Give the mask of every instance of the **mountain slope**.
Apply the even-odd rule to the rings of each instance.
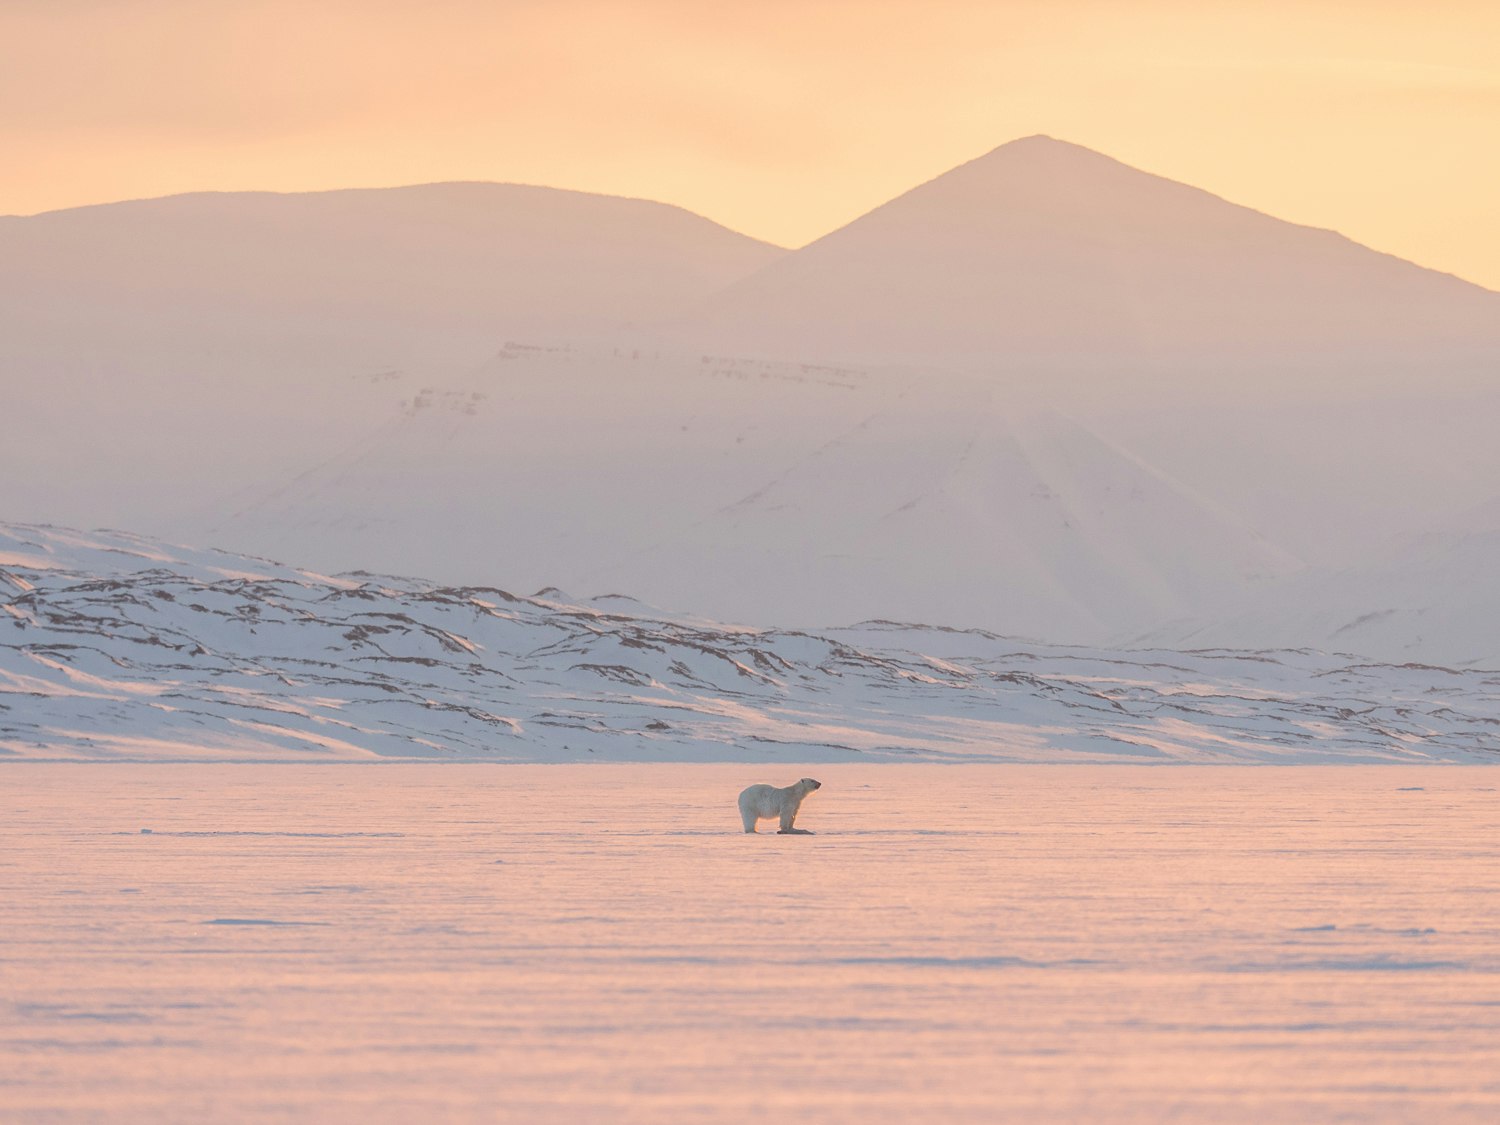
[[[213,520],[183,527],[174,534],[304,557],[337,570],[373,557],[392,570],[436,573],[451,581],[480,581],[498,559],[525,586],[555,583],[587,592],[615,589],[737,620],[819,627],[879,615],[957,626],[981,623],[1018,634],[1092,642],[1207,608],[1295,567],[1295,562],[1234,518],[1059,414],[1021,412],[979,383],[784,364],[511,349],[443,394],[421,396],[425,406],[372,431],[368,441]]]
[[[1143,644],[1260,646],[1269,642],[1354,652],[1394,662],[1431,660],[1435,651],[1454,666],[1500,667],[1500,592],[1494,577],[1500,570],[1500,502],[1500,498],[1422,535],[1404,537],[1398,545],[1352,566],[1316,568],[1249,597],[1145,633]]]
[[[782,253],[673,206],[543,188],[461,183],[288,195],[268,193],[199,194],[0,219],[0,383],[8,426],[0,463],[8,487],[5,517],[92,524],[121,522],[159,532],[272,488],[351,447],[416,407],[423,387],[498,353],[511,338],[596,337],[627,319],[660,317]]]
[[[594,760],[822,760],[1243,762],[1495,760],[1492,729],[1500,719],[1500,687],[1493,673],[1366,665],[1308,653],[1116,652],[1019,644],[995,634],[880,623],[823,633],[751,629],[664,614],[622,597],[573,602],[555,590],[521,598],[488,586],[455,587],[362,573],[328,577],[217,551],[192,551],[117,533],[0,524],[0,759],[215,760],[420,758],[527,761]]]
[[[1011,412],[991,398],[947,390],[926,395],[914,390],[730,502],[636,560],[624,560],[602,572],[609,586],[639,591],[656,602],[676,597],[746,619],[821,624],[878,615],[956,626],[998,621],[1013,636],[1098,639],[1132,631],[1132,622],[1169,620],[1190,606],[1209,607],[1296,569],[1298,563],[1235,519],[1060,414]]]
[[[925,183],[728,288],[686,329],[723,346],[760,354],[865,361],[979,365],[1107,363],[1116,368],[1131,364],[1370,358],[1439,347],[1463,354],[1500,346],[1500,295],[1363,247],[1335,233],[1293,225],[1050,137],[1014,141]]]
[[[48,342],[60,342],[71,355],[86,347],[141,350],[158,361],[179,361],[194,344],[253,350],[280,342],[297,354],[388,364],[450,356],[474,362],[515,336],[596,334],[633,319],[662,317],[766,264],[782,252],[671,205],[546,188],[488,183],[447,183],[398,188],[304,193],[201,193],[0,219],[0,356],[21,354],[22,340],[34,341],[32,354],[49,355]]]

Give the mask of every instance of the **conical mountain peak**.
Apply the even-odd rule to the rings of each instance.
[[[704,334],[750,353],[804,359],[995,368],[1042,362],[1215,364],[1385,357],[1396,349],[1415,356],[1449,345],[1467,351],[1500,348],[1500,297],[1475,286],[1368,249],[1332,232],[1297,226],[1066,141],[1039,135],[1014,140],[925,182],[728,289],[706,312]]]
[[[1018,160],[1041,159],[1072,156],[1095,160],[1105,160],[1115,163],[1120,163],[1111,157],[1082,145],[1039,133],[1002,143],[969,163],[976,163],[1001,159]]]
[[[1213,202],[1225,208],[1234,208],[1210,193],[1146,172],[1084,146],[1039,134],[1007,142],[903,193],[863,218],[929,206],[943,211],[951,220],[985,223],[985,212],[997,205],[1013,210],[1023,209],[1036,215],[1064,212],[1072,213],[1071,222],[1095,222],[1092,212],[1105,222],[1115,221],[1122,204],[1138,210],[1155,207],[1170,213],[1190,200]]]

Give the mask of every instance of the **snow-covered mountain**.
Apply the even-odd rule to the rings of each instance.
[[[803,627],[881,616],[1093,645],[1150,637],[1227,645],[1345,647],[1446,664],[1497,660],[1500,616],[1481,579],[1450,581],[1436,613],[1424,564],[1399,562],[1391,546],[1435,529],[1453,543],[1483,531],[1468,516],[1496,500],[1500,469],[1500,295],[1147,174],[1062,142],[1031,137],[961,166],[801,250],[785,253],[664,205],[513,186],[462,184],[368,192],[191,196],[0,220],[0,475],[8,483],[0,518],[137,530],[340,570],[364,566],[459,584],[488,582],[498,570],[520,588],[620,589],[719,619]],[[1397,639],[1351,621],[1413,621]]]
[[[515,761],[606,760],[873,760],[1095,762],[1490,761],[1500,755],[1500,674],[1411,665],[1383,666],[1312,652],[1107,651],[1024,644],[989,633],[877,622],[819,633],[745,628],[660,612],[620,595],[578,601],[551,589],[523,598],[489,586],[453,587],[366,573],[326,576],[218,551],[190,550],[123,533],[0,524],[0,756],[12,759],[213,760],[422,758]]]
[[[0,358],[72,368],[89,364],[99,381],[129,375],[135,361],[186,364],[210,380],[223,353],[259,354],[266,362],[349,371],[404,363],[477,360],[510,338],[587,336],[634,320],[662,318],[785,253],[676,207],[647,201],[512,184],[442,183],[398,188],[299,193],[200,193],[64,210],[26,217],[0,216]]]
[[[1153,367],[1188,367],[1197,378],[1212,378],[1214,366],[1276,365],[1347,377],[1346,364],[1415,357],[1492,355],[1500,341],[1500,294],[1365,248],[1335,233],[1291,224],[1050,137],[1013,141],[905,193],[796,252],[777,259],[709,301],[692,328],[706,341],[752,354],[840,361],[981,367],[1005,378],[1088,369],[1139,376]]]
[[[592,338],[632,319],[654,319],[757,268],[783,252],[675,207],[644,201],[517,185],[456,183],[404,188],[307,193],[207,193],[74,209],[26,217],[0,217],[0,472],[7,484],[3,516],[92,525],[110,523],[172,533],[193,529],[200,514],[221,515],[241,494],[262,495],[419,410],[424,387],[479,364],[511,340]],[[382,565],[379,551],[360,562]]]

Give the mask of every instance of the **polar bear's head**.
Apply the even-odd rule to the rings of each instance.
[[[821,788],[821,783],[815,779],[807,778],[801,778],[797,785],[805,792],[810,792]]]

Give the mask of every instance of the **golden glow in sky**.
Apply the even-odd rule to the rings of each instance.
[[[798,246],[923,180],[1018,136],[1046,132],[1287,219],[1337,229],[1364,243],[1500,290],[1500,2],[1459,0],[1429,7],[1396,0],[1266,0],[1262,3],[1173,0],[756,0],[737,4],[700,0],[299,0],[0,0],[0,213],[21,214],[94,202],[203,189],[301,190],[466,179],[524,182],[663,200],[781,245]]]

